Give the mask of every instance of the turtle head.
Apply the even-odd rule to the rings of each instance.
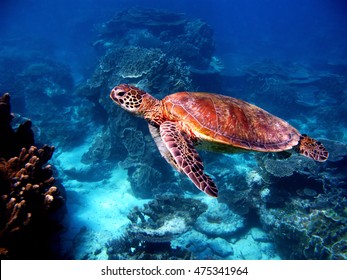
[[[118,105],[122,108],[129,112],[133,113],[137,115],[143,115],[146,108],[145,104],[146,99],[150,98],[155,99],[151,95],[140,89],[130,85],[126,84],[120,84],[112,89],[110,94],[110,98]]]

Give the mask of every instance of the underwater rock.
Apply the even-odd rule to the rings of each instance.
[[[33,92],[41,92],[45,96],[51,98],[56,97],[63,98],[60,96],[64,95],[73,88],[74,82],[69,70],[66,65],[61,64],[51,61],[46,60],[41,62],[33,63],[29,64],[19,75],[21,78],[21,82],[26,85],[27,89],[29,89]]]
[[[187,249],[171,247],[171,242],[192,228],[192,226],[196,219],[208,207],[203,203],[197,200],[185,198],[175,195],[163,195],[155,197],[157,198],[144,205],[143,209],[135,208],[129,213],[128,217],[131,222],[127,228],[125,236],[107,243],[109,259],[167,259],[191,259],[193,254]]]
[[[214,253],[221,257],[225,257],[233,255],[234,250],[233,252],[232,244],[224,239],[219,237],[216,238],[209,241],[209,246]]]
[[[258,228],[254,227],[249,232],[251,235],[254,241],[261,242],[273,242],[273,240],[271,236],[262,230]]]
[[[109,241],[106,245],[108,258],[110,260],[189,260],[193,259],[191,252],[185,249],[179,248],[171,248],[170,242],[159,242],[161,243],[143,241],[133,238],[133,236],[127,234],[121,237]]]
[[[133,128],[125,128],[121,133],[120,135],[122,139],[122,142],[128,153],[128,157],[133,158],[143,157],[145,153],[145,142],[144,137],[142,132]],[[131,141],[128,140],[131,139]]]
[[[273,241],[266,238],[267,234],[258,228],[251,228],[243,237],[239,239],[233,244],[234,254],[233,258],[237,259],[254,260],[262,260],[277,259],[281,259],[277,254],[277,249]]]
[[[205,234],[209,237],[225,237],[223,238],[231,237],[241,230],[245,227],[245,218],[233,212],[228,208],[226,204],[220,203],[216,199],[216,202],[210,204],[206,212],[199,216],[194,226],[195,229]]]
[[[135,209],[128,216],[132,223],[130,230],[136,236],[138,236],[141,241],[144,233],[150,238],[156,239],[171,240],[175,235],[184,233],[186,231],[193,225],[197,217],[207,209],[206,205],[198,200],[186,198],[176,195],[163,195],[155,197],[157,198],[145,205],[143,210]]]
[[[281,186],[279,189],[277,184],[274,185],[269,185],[264,188],[259,192],[260,196],[260,199],[264,202],[269,206],[279,206],[287,200],[289,200],[292,194],[293,190],[291,190],[291,192],[286,190],[286,188]],[[285,182],[285,186],[290,186],[292,181],[288,179],[288,182]],[[320,186],[316,187],[319,188],[319,187]]]
[[[189,228],[187,226],[184,217],[172,217],[164,222],[164,224],[157,228],[144,228],[140,226],[133,226],[131,229],[131,233],[135,235],[139,240],[145,241],[153,243],[162,243],[169,242],[176,236],[188,231]]]
[[[150,166],[149,166],[145,164],[141,164],[135,167],[137,168],[133,172],[129,172],[129,179],[133,193],[138,197],[146,199],[147,198],[152,198],[153,194],[152,189],[156,186],[160,185],[163,175],[158,171]]]
[[[251,198],[252,194],[252,190],[250,187],[250,189],[238,191],[230,190],[225,190],[220,192],[220,198],[218,199],[221,203],[225,203],[229,208],[230,210],[239,215],[243,216],[248,214],[249,213],[252,206],[252,200]]]
[[[167,194],[158,196],[152,201],[147,204],[145,204],[143,209],[134,209],[128,216],[132,223],[130,231],[138,232],[139,227],[144,231],[148,231],[150,236],[165,225],[166,225],[167,221],[174,219],[180,219],[181,223],[181,233],[182,233],[192,226],[195,222],[198,216],[199,216],[207,209],[207,205],[195,199],[185,198],[177,195]],[[176,236],[176,229],[172,228],[172,230],[166,232],[168,233],[162,236],[164,238],[172,238],[171,233]]]
[[[346,145],[340,142],[324,140],[324,142],[332,152],[330,158],[324,164],[318,165],[313,162],[289,153],[265,154],[255,154],[260,168],[247,172],[245,183],[233,184],[233,188],[221,190],[218,201],[226,204],[232,211],[242,215],[247,215],[247,219],[259,221],[266,233],[258,234],[251,230],[249,239],[236,241],[233,247],[235,257],[248,259],[252,258],[257,259],[272,258],[279,258],[275,253],[275,246],[278,253],[284,259],[346,259],[345,247],[346,209],[347,194],[346,189],[347,184],[346,169]],[[207,217],[210,209],[198,218],[196,228],[208,236],[211,236],[206,230],[210,227],[206,218],[198,229],[203,217]],[[224,222],[220,216],[214,215],[213,223],[227,225],[231,218]],[[256,255],[251,252],[258,241],[264,247],[259,247],[262,252]],[[224,237],[217,227],[210,232],[219,234],[212,237]],[[220,213],[228,213],[222,209]],[[252,250],[245,247],[253,246]],[[229,176],[228,181],[234,178]]]
[[[340,216],[335,214],[335,219],[331,215],[336,211],[317,210],[313,210],[308,214],[296,210],[295,214],[288,214],[277,216],[276,211],[272,211],[275,215],[275,219],[273,223],[267,223],[268,226],[273,227],[271,231],[273,234],[275,242],[279,247],[282,258],[291,259],[346,259],[347,257],[345,249],[335,245],[337,244],[341,244],[346,241],[340,238],[345,235],[346,218]]]
[[[208,237],[204,234],[193,229],[192,229],[188,231],[179,236],[178,236],[171,241],[171,244],[172,248],[178,248],[180,247],[185,248],[191,252],[196,258],[200,259],[202,258],[200,254],[204,254],[203,253],[208,247],[208,241],[209,241]]]
[[[19,127],[15,133],[11,127],[10,102],[10,98],[7,93],[0,98],[0,109],[1,113],[0,124],[0,138],[1,142],[0,163],[0,183],[1,187],[0,192],[1,196],[0,205],[1,216],[0,221],[0,246],[8,258],[21,258],[26,259],[45,258],[50,257],[43,254],[49,254],[46,242],[49,236],[55,232],[59,224],[52,215],[57,215],[57,211],[62,207],[64,200],[60,191],[62,187],[57,187],[54,183],[53,171],[51,165],[47,164],[51,158],[55,148],[45,145],[41,149],[34,146],[27,147],[23,146],[19,151],[18,148],[23,143],[30,144],[34,144],[33,133],[30,133],[30,125],[26,124],[24,129]],[[7,137],[12,137],[12,142],[8,144]],[[9,156],[17,153],[17,156],[9,157]]]
[[[296,127],[309,128],[311,129],[318,126],[326,128],[317,132],[317,135],[331,139],[333,134],[338,134],[345,129],[342,125],[332,126],[330,125],[338,120],[345,121],[344,114],[346,110],[345,101],[343,92],[345,88],[344,73],[337,74],[327,71],[326,67],[321,69],[298,63],[286,64],[275,63],[269,60],[263,60],[238,68],[237,73],[233,70],[224,71],[222,79],[223,88],[231,94],[245,100],[252,102],[261,107],[269,109],[271,113],[292,121],[289,121]],[[297,118],[301,113],[305,116],[309,115],[314,116],[296,124]],[[343,136],[339,135],[340,138],[332,138],[336,140],[342,140]],[[331,106],[334,106],[334,110],[330,110]],[[238,60],[237,64],[241,64]]]
[[[82,155],[81,162],[85,164],[93,164],[100,163],[101,161],[109,159],[111,152],[112,147],[111,146],[110,134],[108,129],[102,133],[102,134],[95,137],[93,142],[89,148],[87,152]]]
[[[34,118],[44,123],[50,119],[48,115],[54,116],[53,113],[60,115],[63,110],[71,104],[70,95],[72,91],[74,84],[69,68],[65,65],[48,60],[40,61],[35,62],[33,61],[27,61],[27,65],[22,71],[14,77],[16,83],[24,101],[24,113],[31,118]],[[51,120],[55,119],[53,116]]]
[[[134,80],[140,80],[144,78],[151,72],[155,72],[156,68],[162,64],[165,56],[159,49],[151,48],[129,47],[121,47],[116,49],[108,51],[102,58],[99,66],[101,71],[105,73],[112,73],[118,75],[121,79]]]
[[[182,14],[178,14],[152,9],[128,9],[121,12],[109,21],[101,25],[95,46],[103,49],[102,57],[93,77],[88,83],[89,88],[103,92],[108,91],[116,84],[123,83],[130,83],[151,92],[157,92],[161,97],[171,92],[194,89],[194,83],[191,79],[191,68],[203,71],[220,69],[216,59],[213,55],[214,49],[213,31],[209,25],[199,19],[191,20],[185,19]]]

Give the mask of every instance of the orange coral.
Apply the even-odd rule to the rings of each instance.
[[[21,133],[20,129],[13,131],[10,124],[12,119],[10,112],[9,94],[6,94],[0,98],[0,141],[1,145],[0,158],[0,256],[13,258],[34,255],[34,252],[28,252],[24,255],[19,247],[23,245],[26,246],[33,246],[27,243],[36,239],[32,238],[37,232],[39,227],[44,227],[48,220],[51,213],[62,205],[63,199],[58,189],[54,184],[53,172],[51,165],[47,165],[53,154],[55,148],[45,145],[39,149],[35,146],[25,147],[33,141],[30,125],[26,125],[26,133]],[[24,145],[21,149],[17,149],[21,143]],[[17,156],[10,157],[8,156],[17,153]]]

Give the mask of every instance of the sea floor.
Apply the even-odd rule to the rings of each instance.
[[[86,143],[73,149],[66,151],[58,151],[53,161],[62,179],[66,192],[67,199],[66,203],[67,209],[66,221],[67,229],[61,236],[66,253],[75,259],[84,259],[89,254],[99,251],[97,259],[107,259],[105,243],[112,238],[116,238],[122,234],[128,222],[127,215],[135,206],[141,206],[148,201],[144,199],[138,199],[132,195],[129,181],[127,179],[127,171],[115,165],[114,169],[107,173],[111,175],[98,181],[89,182],[72,178],[65,173],[68,171],[80,172],[82,173],[91,167],[79,161],[83,154],[89,150],[88,141]],[[92,172],[103,173],[103,170],[94,170]]]
[[[106,243],[123,235],[130,221],[127,216],[134,207],[141,207],[151,199],[139,199],[133,195],[126,170],[116,164],[108,170],[99,170],[81,162],[82,155],[89,150],[90,139],[87,139],[83,144],[72,149],[68,150],[57,149],[52,162],[57,169],[59,176],[66,190],[66,200],[67,214],[65,220],[66,229],[61,235],[62,248],[60,254],[70,259],[108,259]],[[215,236],[211,237],[204,233],[193,228],[172,240],[171,248],[181,247],[182,248],[189,247],[196,259],[280,259],[274,244],[267,234],[259,227],[245,227],[237,237],[229,238]],[[208,211],[216,212],[223,205],[202,193],[200,194],[186,194],[186,197],[198,199],[208,205]],[[247,168],[241,160],[234,168],[244,172]],[[78,174],[90,174],[90,172],[98,172],[100,176],[81,176]],[[88,181],[89,177],[97,178],[92,181]]]

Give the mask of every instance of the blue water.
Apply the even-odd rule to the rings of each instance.
[[[32,119],[37,146],[48,144],[57,147],[50,162],[54,167],[54,175],[65,196],[66,213],[60,221],[61,229],[55,234],[53,256],[59,259],[176,259],[346,259],[347,194],[346,190],[347,136],[347,5],[345,1],[311,0],[203,0],[199,1],[129,0],[81,0],[69,1],[21,0],[17,1],[3,0],[0,5],[0,93],[10,92],[15,126],[26,118]],[[277,155],[252,153],[229,155],[200,152],[207,171],[221,191],[218,200],[209,197],[195,188],[185,176],[174,171],[161,157],[152,141],[145,122],[121,111],[108,97],[111,88],[119,83],[132,83],[160,98],[180,90],[213,92],[236,97],[257,105],[286,120],[300,131],[320,140],[331,153],[326,163],[315,163],[295,153]],[[131,17],[121,17],[124,10],[135,14],[135,22],[128,21]],[[112,25],[114,18],[123,19]]]

